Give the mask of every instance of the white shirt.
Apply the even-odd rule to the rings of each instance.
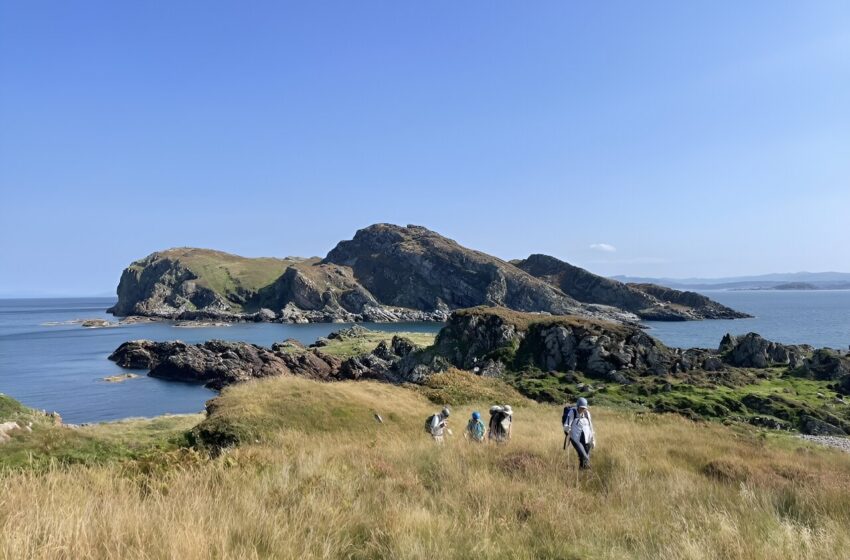
[[[445,419],[440,414],[436,414],[432,417],[430,426],[431,434],[436,437],[440,437],[444,435],[446,428],[446,423]]]
[[[577,442],[581,442],[581,435],[584,434],[585,438],[585,442],[595,445],[595,435],[589,410],[586,410],[584,415],[579,415],[576,408],[571,408],[568,412],[567,419],[563,426],[565,433],[568,433],[571,439]]]

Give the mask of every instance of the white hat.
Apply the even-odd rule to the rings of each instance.
[[[510,405],[504,405],[503,407],[503,411],[509,415],[512,415],[512,409]]]

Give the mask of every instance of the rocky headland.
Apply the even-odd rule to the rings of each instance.
[[[509,262],[463,246],[424,227],[377,224],[358,231],[352,239],[338,243],[325,258],[248,258],[205,249],[181,248],[157,252],[131,264],[122,274],[118,289],[118,302],[109,311],[117,316],[142,316],[184,321],[365,322],[445,321],[453,310],[484,305],[554,315],[573,315],[622,323],[635,323],[641,319],[674,320],[746,317],[698,294],[648,286],[637,287],[606,279],[548,256],[534,255],[523,261]]]
[[[676,290],[653,284],[624,283],[597,275],[581,268],[547,255],[535,254],[523,260],[511,261],[514,265],[532,275],[543,280],[583,303],[599,304],[612,306],[634,313],[644,320],[667,321],[678,321],[708,319],[729,319],[746,318],[750,316],[722,305],[696,292]]]

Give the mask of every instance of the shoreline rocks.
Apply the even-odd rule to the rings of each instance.
[[[795,368],[802,364],[802,359],[813,351],[812,347],[805,345],[787,345],[767,340],[757,333],[751,332],[742,336],[734,336],[728,333],[722,338],[718,349],[727,363],[735,367],[743,367],[764,368],[774,366],[788,366]]]
[[[199,344],[187,344],[180,341],[168,342],[156,342],[148,340],[136,340],[121,344],[108,358],[122,367],[133,369],[148,369],[151,377],[180,381],[201,382],[211,389],[220,389],[230,384],[256,378],[280,375],[300,375],[317,379],[329,379],[337,373],[342,362],[337,358],[314,350],[295,353],[277,351],[249,343],[212,340]]]

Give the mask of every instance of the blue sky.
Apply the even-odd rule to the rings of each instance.
[[[681,277],[850,268],[850,2],[454,2],[53,2],[0,0],[0,294],[95,294],[113,291],[123,266],[153,251],[177,245],[211,247],[246,255],[324,255],[337,241],[374,222],[423,224],[470,246],[510,259],[541,251],[605,274]]]

